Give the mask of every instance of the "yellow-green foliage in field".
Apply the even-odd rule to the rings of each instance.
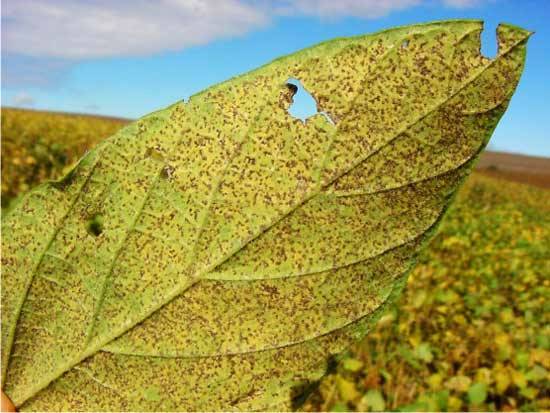
[[[73,163],[98,142],[116,132],[128,120],[84,115],[75,115],[7,108],[2,108],[1,114],[2,160],[1,174],[2,174],[1,189],[3,209],[20,193],[26,191],[40,182],[60,176],[64,168]]]
[[[407,288],[400,299],[362,342],[354,347],[338,366],[336,372],[325,380],[307,406],[308,410],[400,410],[404,411],[477,410],[550,410],[550,248],[550,192],[520,184],[497,180],[474,173],[466,183],[431,244],[410,276]]]
[[[430,246],[420,259],[400,300],[382,318],[374,330],[360,343],[354,346],[306,403],[305,410],[412,410],[416,411],[463,410],[550,410],[550,307],[550,191],[490,178],[474,173],[464,186]],[[123,125],[124,120],[3,109],[2,117],[2,204],[44,180],[61,176],[63,170],[93,145]]]

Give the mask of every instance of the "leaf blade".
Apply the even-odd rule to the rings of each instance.
[[[465,172],[503,111],[516,83],[508,81],[488,103],[478,96],[466,100],[462,93],[475,93],[489,66],[468,43],[464,66],[470,75],[453,82],[454,71],[442,80],[434,98],[424,83],[431,73],[426,65],[411,60],[411,56],[427,55],[419,39],[433,45],[439,40],[469,39],[481,30],[477,21],[405,27],[382,35],[375,35],[349,41],[341,40],[304,51],[197,95],[187,105],[178,104],[132,127],[145,130],[140,139],[125,136],[112,139],[109,152],[94,178],[115,181],[104,200],[97,184],[86,186],[85,199],[69,222],[78,229],[96,207],[105,215],[106,229],[97,239],[63,232],[58,237],[73,248],[76,240],[87,247],[75,247],[79,256],[56,243],[51,254],[82,265],[76,281],[67,269],[60,269],[59,261],[39,270],[73,282],[73,289],[84,290],[83,308],[74,310],[75,302],[62,302],[57,308],[35,305],[41,312],[59,312],[65,319],[61,322],[49,321],[45,315],[40,320],[57,332],[30,339],[44,339],[44,351],[31,356],[33,362],[12,360],[6,389],[19,405],[65,371],[96,353],[90,360],[103,357],[100,349],[134,326],[173,303],[205,279],[214,278],[215,269],[225,265],[232,268],[236,282],[252,269],[239,267],[238,256],[251,245],[257,245],[282,222],[283,229],[293,215],[325,196],[325,188],[332,184],[332,198],[362,198],[349,192],[365,190],[353,186],[362,180],[350,175],[353,170],[361,177],[369,176],[367,164],[379,177],[388,155],[384,148],[395,148],[395,141],[405,142],[397,159],[410,152],[406,132],[448,103],[451,107],[443,116],[454,111],[468,113],[468,107],[456,109],[464,102],[474,102],[473,118],[496,111],[483,125],[472,124],[473,136],[465,136],[467,150],[460,152],[452,162],[440,164],[436,177],[455,169]],[[380,108],[370,108],[358,92],[347,106],[358,113],[337,112],[345,94],[334,92],[334,82],[323,82],[308,72],[314,62],[342,57],[362,59],[371,53],[382,58],[375,61],[377,70],[389,71],[399,61],[414,74],[415,82],[396,81],[417,99],[405,106],[388,105],[397,112],[383,122]],[[337,121],[337,128],[323,123],[322,117],[301,124],[289,121],[286,111],[289,97],[282,85],[290,70],[295,72]],[[500,35],[503,51],[495,62],[512,61],[517,67],[501,68],[502,74],[511,71],[519,79],[527,34],[505,28]],[[375,198],[376,194],[399,191],[399,173],[393,181],[371,183],[364,197]],[[432,188],[442,198],[434,203],[434,214],[423,230],[438,222],[449,202],[444,190]],[[309,256],[314,263],[323,256],[306,245],[316,231],[303,231],[302,256]],[[57,300],[61,288],[36,284],[30,294],[39,297],[47,290]],[[437,72],[446,66],[445,59],[454,59],[453,48],[447,45],[441,60],[432,59]],[[412,172],[421,186],[431,173],[410,168],[405,183],[409,187]],[[365,113],[388,128],[365,129],[366,121],[356,115]],[[255,92],[266,100],[273,113],[257,112]],[[68,331],[76,343],[71,347],[51,343]],[[272,274],[296,274],[303,262],[293,268],[283,263]],[[318,216],[323,216],[335,206],[328,201],[319,203]],[[29,365],[48,372],[37,384]],[[412,38],[409,51],[394,48],[401,40]],[[399,240],[412,231],[406,230],[399,236],[397,220],[392,234]],[[364,87],[365,80],[347,82],[350,88]],[[216,134],[215,125],[227,125],[223,136]],[[241,399],[251,403],[261,400],[253,394]],[[376,97],[394,100],[395,96],[381,92]],[[323,85],[336,96],[332,99],[322,92]],[[15,347],[25,353],[31,352],[23,343]],[[428,148],[418,162],[422,164],[431,152]],[[276,261],[267,254],[269,268]],[[353,241],[342,232],[337,238]],[[175,149],[186,148],[184,158]],[[450,194],[458,184],[450,182]],[[425,146],[421,139],[416,150]],[[29,318],[37,327],[39,320]],[[323,241],[327,247],[333,239]],[[259,251],[270,251],[264,245]],[[319,81],[308,87],[312,79]],[[274,236],[272,242],[283,238]]]

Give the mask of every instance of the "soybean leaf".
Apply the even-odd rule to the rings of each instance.
[[[426,244],[506,108],[521,74],[529,32],[506,24],[498,27],[499,55],[492,61],[479,54],[480,21],[461,20],[402,27],[370,35],[330,41],[282,58],[138,120],[95,148],[63,180],[39,186],[22,199],[2,222],[2,387],[21,410],[274,410],[295,408],[343,349],[363,335],[398,294],[420,249]],[[320,113],[301,122],[287,112],[296,88],[286,85],[288,78],[298,78],[316,99]]]
[[[476,405],[480,405],[486,400],[487,396],[487,384],[478,382],[472,385],[468,390],[468,398],[471,404]]]

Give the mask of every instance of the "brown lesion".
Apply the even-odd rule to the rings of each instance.
[[[90,216],[90,217],[87,222],[86,225],[87,232],[91,235],[98,237],[103,231],[104,224],[102,215],[97,213]]]
[[[290,106],[293,102],[293,98],[296,93],[297,93],[298,89],[299,88],[295,85],[290,83],[286,83],[282,89],[280,95],[279,101],[279,105],[282,109],[287,110],[288,110]]]
[[[145,153],[145,157],[147,157],[155,160],[160,162],[164,162],[165,158],[164,152],[162,148],[158,145],[156,146],[147,148],[146,152]]]

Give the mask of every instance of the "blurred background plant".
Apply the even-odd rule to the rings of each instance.
[[[309,400],[305,410],[360,411],[400,410],[405,411],[527,411],[550,409],[550,307],[550,191],[486,177],[475,172],[465,184],[430,246],[422,255],[401,298],[382,317],[374,329],[362,342],[355,345],[343,358],[334,374],[328,376]]]
[[[84,115],[77,115],[6,108],[2,108],[1,117],[2,146],[1,187],[2,209],[6,208],[17,195],[25,192],[39,183],[62,176],[64,169],[76,162],[84,153],[98,142],[116,132],[128,120]]]

